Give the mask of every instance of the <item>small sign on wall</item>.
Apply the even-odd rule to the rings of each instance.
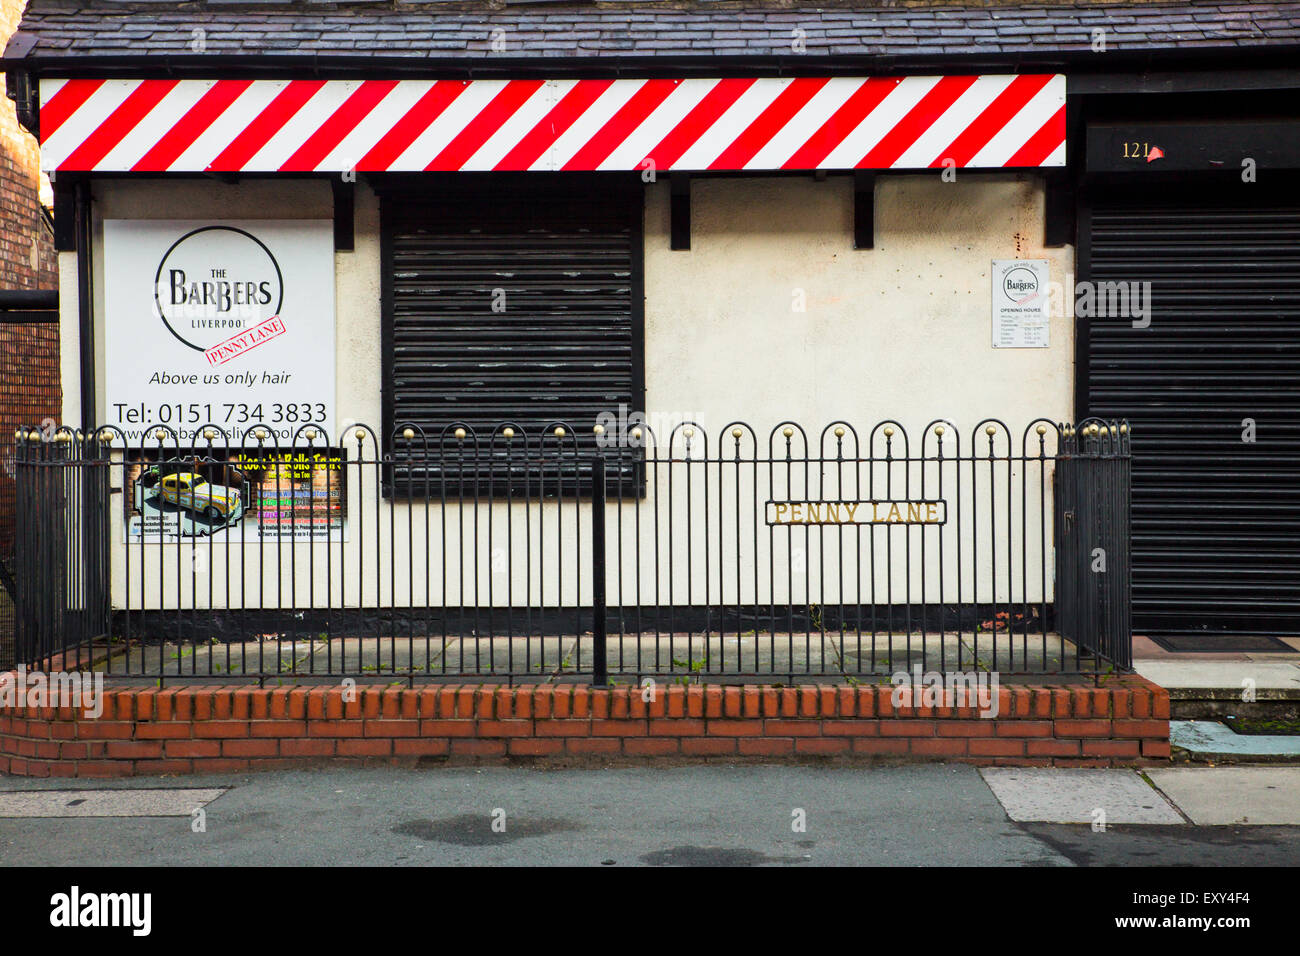
[[[992,260],[992,344],[994,348],[1049,348],[1049,260]]]

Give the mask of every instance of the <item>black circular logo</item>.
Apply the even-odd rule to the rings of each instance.
[[[1004,276],[1004,294],[1012,300],[1019,301],[1036,294],[1039,290],[1039,283],[1037,278],[1031,270],[1024,267],[1013,267]]]
[[[158,317],[175,337],[190,348],[202,352],[280,313],[283,302],[283,277],[277,261],[265,244],[247,231],[230,226],[205,226],[186,233],[169,248],[160,261],[154,280],[154,296]]]

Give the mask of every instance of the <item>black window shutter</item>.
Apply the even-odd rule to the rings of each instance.
[[[386,429],[395,460],[393,487],[400,497],[422,495],[426,477],[419,468],[401,466],[407,444],[390,436],[410,426],[422,431],[433,450],[455,448],[445,430],[463,424],[485,454],[493,434],[509,422],[535,446],[543,431],[563,423],[569,435],[564,449],[587,463],[597,447],[593,427],[602,412],[639,408],[642,376],[641,195],[624,189],[610,194],[534,191],[482,190],[435,202],[390,194],[382,199],[386,281]],[[495,463],[496,487],[503,487],[506,464]],[[452,473],[434,463],[434,486]],[[488,476],[481,465],[476,471],[480,486]]]

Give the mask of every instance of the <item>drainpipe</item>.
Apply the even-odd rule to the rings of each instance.
[[[89,180],[82,180],[76,183],[75,193],[76,250],[78,275],[78,299],[79,319],[81,428],[87,431],[97,426],[96,401],[95,348],[93,314],[91,192]]]

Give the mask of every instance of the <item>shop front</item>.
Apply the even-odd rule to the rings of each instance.
[[[1083,512],[1061,502],[1066,457],[1133,453],[1133,627],[1140,633],[1292,634],[1300,630],[1300,513],[1284,477],[1300,457],[1292,385],[1300,334],[1294,253],[1300,205],[1267,182],[1300,162],[1294,115],[1242,132],[1231,175],[1253,158],[1263,187],[1204,192],[1228,178],[1202,146],[1224,126],[1214,103],[1186,104],[1199,87],[1274,84],[1258,110],[1284,107],[1299,76],[1196,64],[1157,83],[1123,54],[1098,62],[1059,26],[1034,56],[979,47],[878,58],[798,50],[800,24],[776,17],[790,52],[659,54],[633,22],[629,50],[582,64],[555,53],[493,61],[491,47],[438,58],[436,30],[419,69],[385,56],[298,59],[261,53],[128,53],[77,64],[41,43],[56,31],[36,6],[30,51],[6,59],[26,77],[27,114],[55,180],[63,272],[62,331],[66,423],[113,445],[110,603],[115,610],[341,608],[405,613],[340,625],[428,640],[430,611],[442,636],[499,632],[502,621],[465,624],[465,612],[616,608],[626,632],[724,632],[821,633],[815,667],[830,666],[825,629],[854,630],[861,659],[880,665],[876,641],[937,634],[918,660],[955,650],[1012,670],[1080,666],[1079,634],[1046,651],[1068,575],[1111,538],[1120,615],[1100,630],[1127,629],[1128,517],[1100,516],[1096,541],[1062,537]],[[1170,89],[1182,90],[1172,128],[1148,126]],[[604,574],[571,574],[624,532]],[[458,31],[469,17],[447,12],[434,25]],[[581,615],[553,629],[583,635]],[[690,647],[668,669],[694,666]],[[316,23],[295,7],[284,22]],[[86,50],[107,37],[86,27]]]

